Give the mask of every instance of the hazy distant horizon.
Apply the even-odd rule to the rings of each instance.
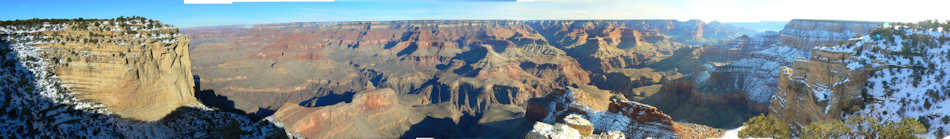
[[[798,1],[778,0],[725,0],[719,1],[697,0],[682,0],[660,1],[634,0],[627,1],[611,0],[582,0],[578,1],[556,0],[537,0],[527,1],[505,0],[394,0],[390,1],[378,0],[338,0],[331,2],[236,2],[232,4],[185,4],[183,0],[162,1],[158,0],[129,1],[109,0],[86,2],[80,4],[68,3],[63,0],[12,0],[7,8],[0,10],[0,20],[39,18],[111,18],[119,16],[140,16],[160,20],[165,23],[180,27],[190,27],[232,25],[243,25],[300,22],[390,21],[399,20],[587,20],[594,19],[615,20],[670,19],[685,21],[691,19],[699,19],[705,22],[742,23],[766,21],[788,21],[792,19],[818,19],[896,22],[913,22],[931,19],[946,20],[950,19],[950,10],[939,6],[950,3],[945,1],[910,0],[900,1],[879,0],[861,1],[855,0],[833,1],[811,0]]]

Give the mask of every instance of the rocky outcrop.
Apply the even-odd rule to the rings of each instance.
[[[429,124],[471,128],[514,126],[531,126],[533,122],[524,125],[517,122],[492,123],[501,120],[521,121],[528,100],[567,88],[587,92],[574,94],[582,104],[605,112],[610,104],[609,97],[616,94],[641,100],[659,92],[663,83],[688,77],[698,67],[703,49],[697,45],[713,43],[735,35],[736,30],[725,25],[698,21],[681,22],[670,20],[567,20],[545,21],[465,20],[298,23],[257,25],[240,27],[200,28],[184,31],[192,37],[193,68],[202,84],[200,89],[232,99],[236,108],[251,113],[259,109],[278,109],[291,108],[287,104],[299,104],[298,108],[331,106],[337,103],[349,102],[348,96],[341,101],[322,101],[339,96],[359,95],[363,91],[390,87],[403,105],[415,107],[437,107],[446,109],[446,113],[415,123],[411,127],[434,127]],[[404,137],[442,136],[447,133],[461,133],[443,137],[480,137],[479,129],[431,128],[427,130],[407,130]],[[483,118],[476,125],[465,121]],[[488,132],[512,132],[515,130],[483,131]],[[430,113],[423,109],[417,113]],[[511,134],[516,137],[522,134]]]
[[[812,51],[812,55],[808,60],[802,59],[795,62],[793,67],[784,67],[778,79],[778,86],[776,94],[772,99],[770,110],[771,113],[786,121],[790,121],[796,125],[806,125],[811,122],[827,119],[836,118],[855,103],[860,102],[860,92],[867,78],[867,71],[852,71],[845,66],[851,55],[847,53],[821,51]]]
[[[193,91],[194,84],[191,72],[187,37],[179,34],[177,29],[163,25],[154,20],[139,19],[124,21],[112,20],[62,23],[41,23],[30,26],[26,25],[4,26],[4,35],[10,37],[10,43],[26,45],[42,58],[48,60],[53,73],[71,94],[82,100],[87,100],[104,105],[111,112],[127,118],[148,121],[157,120],[179,107],[196,102]]]
[[[797,58],[808,58],[812,51],[812,47],[832,45],[845,40],[862,35],[875,27],[882,25],[882,22],[847,21],[824,20],[795,19],[790,22],[777,34],[770,32],[744,37],[740,37],[721,45],[720,49],[728,49],[727,55],[731,62],[730,64],[718,67],[714,74],[733,76],[731,79],[714,81],[728,85],[709,85],[717,89],[731,89],[740,90],[748,93],[749,99],[756,103],[765,104],[769,103],[776,90],[778,82],[778,75],[782,66],[791,67]]]
[[[792,19],[780,32],[780,43],[802,50],[809,50],[813,47],[817,46],[832,45],[840,41],[863,35],[868,31],[883,24],[883,22],[844,21],[829,20]]]
[[[35,138],[52,137],[75,138],[207,138],[213,137],[234,138],[281,138],[283,130],[267,121],[252,120],[246,115],[212,110],[194,101],[192,77],[188,66],[187,39],[177,34],[176,29],[153,20],[137,17],[120,17],[112,19],[38,19],[7,21],[0,21],[0,93],[0,114],[0,136],[16,138]]]
[[[211,90],[236,101],[235,107],[250,112],[263,108],[275,109],[286,103],[298,103],[315,97],[359,91],[374,88],[392,88],[401,96],[411,96],[420,98],[412,100],[415,104],[435,104],[448,103],[454,105],[454,109],[472,114],[479,113],[492,104],[522,104],[528,99],[544,95],[554,89],[568,87],[602,89],[633,95],[634,89],[680,78],[689,73],[672,63],[689,63],[691,59],[662,61],[678,53],[677,49],[692,45],[712,42],[735,35],[736,29],[722,24],[697,21],[681,22],[670,20],[631,20],[485,21],[440,21],[337,22],[331,23],[299,23],[256,25],[247,27],[196,28],[184,30],[193,38],[194,69],[202,83],[202,90]]]
[[[851,39],[838,45],[823,47],[815,47],[810,58],[797,60],[793,66],[784,70],[780,77],[778,92],[773,98],[770,108],[780,119],[799,127],[812,121],[837,118],[845,118],[856,115],[871,117],[886,122],[893,122],[907,117],[914,118],[926,125],[929,133],[923,136],[938,138],[946,131],[950,119],[943,107],[948,104],[947,93],[948,76],[944,72],[948,71],[947,63],[950,59],[947,55],[950,50],[947,29],[950,25],[926,22],[919,24],[908,24],[898,23],[894,25],[873,29],[866,35]],[[937,118],[943,121],[937,122]]]
[[[574,138],[595,139],[622,139],[627,137],[621,132],[617,131],[604,132],[599,134],[593,134],[589,131],[592,127],[588,121],[585,125],[581,126],[575,125],[580,121],[587,121],[581,117],[577,115],[570,115],[564,119],[568,124],[561,123],[557,123],[553,125],[541,122],[537,122],[533,125],[532,130],[524,137],[530,139],[570,139]]]
[[[771,67],[782,67],[777,78],[769,78],[777,81],[775,94],[771,99],[770,113],[774,113],[784,120],[789,121],[799,126],[805,125],[813,121],[834,118],[842,114],[842,111],[855,104],[860,102],[860,93],[867,78],[867,70],[850,69],[846,67],[849,63],[854,62],[853,53],[837,51],[828,51],[819,48],[840,43],[846,43],[849,39],[863,35],[872,29],[884,23],[873,22],[834,21],[816,20],[792,20],[782,32],[780,44],[807,51],[810,56],[804,56],[796,58],[781,58],[771,61],[784,61]]]
[[[851,74],[846,74],[841,66],[832,66],[844,61],[840,53],[831,53],[824,51],[813,51],[812,47],[818,47],[835,44],[864,34],[873,28],[884,24],[879,22],[847,21],[796,19],[790,22],[779,33],[769,32],[741,37],[728,41],[717,48],[710,48],[721,50],[728,64],[716,65],[709,65],[709,72],[710,78],[717,79],[697,82],[702,89],[735,91],[747,93],[748,99],[760,107],[754,107],[753,111],[775,113],[779,111],[789,111],[784,113],[791,114],[785,118],[799,119],[802,125],[814,120],[830,118],[840,114],[841,106],[823,107],[826,102],[821,105],[810,106],[798,105],[799,102],[808,101],[807,96],[801,96],[785,94],[785,92],[792,92],[810,85],[801,84],[797,81],[790,81],[783,67],[789,67],[790,71],[813,74],[813,76],[803,76],[801,77],[816,78],[809,82],[819,82],[828,89],[835,89],[834,84],[851,76],[861,76],[861,73]],[[779,96],[800,101],[790,102],[782,102],[778,104],[796,103],[794,107],[783,108],[779,110],[775,108],[776,103],[774,98]],[[850,98],[835,98],[831,105],[850,104],[854,100]],[[854,90],[856,84],[838,84],[838,89],[847,90]],[[849,78],[853,81],[860,78]],[[829,113],[824,114],[826,107]],[[818,104],[813,101],[808,104]]]
[[[722,130],[699,126],[681,126],[682,123],[674,122],[671,117],[665,114],[654,107],[636,102],[624,100],[621,96],[611,97],[608,110],[593,110],[579,102],[575,102],[574,91],[556,92],[545,97],[534,99],[528,102],[525,117],[529,120],[538,121],[532,134],[543,135],[579,136],[588,137],[597,134],[615,134],[613,132],[620,132],[628,138],[673,138],[690,137],[694,138],[715,137],[721,136]],[[592,131],[588,134],[586,124],[588,118],[591,125]],[[571,129],[559,128],[560,124],[570,128]],[[549,128],[550,124],[555,124],[554,128]],[[559,132],[546,133],[550,131],[557,131]]]
[[[400,136],[403,132],[407,131],[411,125],[420,122],[425,116],[413,111],[407,106],[399,103],[395,92],[391,89],[380,89],[360,93],[355,95],[351,103],[342,103],[325,107],[313,108],[308,108],[300,106],[296,104],[287,104],[281,107],[270,119],[278,122],[285,127],[288,134],[295,137],[316,138],[373,138],[396,137]]]
[[[262,34],[262,38],[238,35],[230,41],[211,43],[195,43],[196,47],[192,52],[202,56],[196,57],[195,68],[197,74],[202,77],[203,89],[217,92],[236,100],[238,108],[253,111],[260,107],[275,108],[285,103],[298,103],[312,97],[318,97],[333,93],[354,92],[371,88],[392,88],[401,96],[410,95],[417,96],[415,104],[430,104],[449,103],[455,105],[455,109],[473,113],[481,111],[490,104],[518,104],[535,95],[541,94],[545,89],[573,84],[585,85],[588,81],[586,74],[570,57],[564,55],[563,51],[546,44],[543,38],[521,22],[509,21],[395,21],[387,22],[306,23],[306,25],[286,24],[261,25],[232,32],[225,30],[216,33]],[[209,36],[207,31],[193,33],[197,36]],[[200,41],[215,39],[196,37]],[[274,81],[261,85],[259,81]],[[225,61],[218,58],[237,59]],[[302,31],[288,31],[284,30],[306,30]]]

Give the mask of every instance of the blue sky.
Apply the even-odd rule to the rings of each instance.
[[[701,19],[705,21],[742,22],[773,21],[785,21],[796,18],[910,22],[928,19],[950,20],[950,8],[946,8],[950,3],[943,0],[743,0],[531,0],[531,2],[516,2],[508,0],[338,0],[331,2],[238,2],[231,4],[184,4],[183,0],[0,0],[4,8],[0,8],[0,20],[39,18],[106,18],[137,15],[160,20],[166,23],[181,27],[246,24],[323,21],[369,21],[392,20],[447,19],[676,19],[680,20]]]

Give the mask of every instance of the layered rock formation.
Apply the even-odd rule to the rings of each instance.
[[[545,97],[534,99],[528,103],[525,117],[529,120],[538,122],[529,135],[548,137],[581,137],[622,135],[614,132],[618,132],[629,138],[700,138],[717,137],[722,135],[722,130],[702,126],[688,125],[684,126],[683,123],[674,122],[671,117],[661,112],[657,108],[647,105],[632,101],[627,101],[619,96],[611,97],[608,109],[604,111],[591,109],[583,104],[588,102],[579,102],[575,100],[573,91],[566,91],[553,93]],[[564,124],[568,129],[559,127]],[[550,128],[550,124],[555,124],[554,128]]]
[[[947,123],[950,119],[945,106],[949,104],[945,99],[948,95],[947,85],[950,81],[945,73],[949,70],[946,65],[950,57],[946,57],[950,49],[950,37],[946,30],[950,25],[925,22],[919,24],[898,24],[892,27],[875,28],[866,35],[832,46],[814,48],[811,58],[796,61],[794,66],[785,69],[781,75],[777,94],[773,98],[771,108],[773,113],[781,119],[798,126],[813,121],[835,118],[845,118],[853,115],[868,116],[883,121],[896,121],[906,117],[916,118],[928,128],[926,136],[939,138],[946,135]]]
[[[476,112],[493,103],[516,104],[548,87],[568,85],[572,82],[583,84],[588,80],[583,71],[561,51],[548,45],[534,43],[544,41],[538,35],[525,32],[523,23],[516,22],[456,21],[458,22],[420,21],[416,22],[379,22],[330,24],[317,28],[300,28],[287,25],[263,25],[241,31],[262,33],[274,38],[236,39],[227,43],[235,43],[241,45],[219,45],[215,43],[199,43],[193,52],[206,55],[197,58],[196,71],[208,88],[235,99],[239,108],[252,111],[260,107],[274,107],[284,103],[298,103],[312,97],[318,97],[331,93],[355,92],[372,87],[395,88],[400,96],[412,95],[417,104],[444,103],[456,104],[456,109]],[[308,30],[313,32],[285,33],[268,33],[282,31],[281,28]],[[262,47],[244,44],[265,43]],[[221,57],[234,60],[216,62]],[[234,52],[217,53],[221,50],[234,50]],[[525,44],[515,45],[513,41],[520,41]],[[276,81],[263,84],[258,81]],[[529,85],[538,87],[520,87]]]
[[[588,121],[581,116],[576,114],[571,114],[563,119],[565,123],[559,123],[552,125],[546,123],[540,122],[535,123],[532,129],[525,138],[534,139],[546,139],[569,138],[586,138],[609,139],[616,139],[627,138],[622,132],[616,131],[605,132],[598,134],[592,134],[593,129],[593,125]]]
[[[295,104],[287,104],[283,106],[272,116],[272,120],[278,121],[287,129],[288,133],[296,137],[315,138],[369,138],[398,137],[409,128],[412,124],[420,122],[425,116],[412,110],[410,107],[402,104],[398,101],[396,94],[393,89],[380,89],[360,93],[355,95],[351,103],[342,103],[325,107],[313,108],[308,108]]]
[[[864,35],[865,33],[873,28],[885,24],[881,22],[845,21],[829,20],[792,19],[780,32],[780,42],[791,47],[806,51],[816,46],[832,45],[840,41],[846,40],[854,37]]]
[[[43,59],[48,59],[50,68],[67,90],[82,100],[88,100],[105,105],[110,111],[121,116],[139,120],[152,121],[157,120],[179,107],[196,102],[193,91],[194,83],[191,72],[188,51],[188,38],[179,34],[177,29],[162,25],[156,21],[142,19],[138,20],[118,21],[117,20],[58,24],[46,24],[31,26],[10,26],[5,29],[11,39],[9,43],[29,45]]]
[[[693,53],[696,48],[678,50],[687,46],[715,42],[735,35],[735,28],[717,23],[706,24],[699,21],[680,22],[669,20],[614,20],[566,21],[402,21],[380,22],[304,23],[258,25],[247,27],[196,28],[184,31],[193,37],[194,68],[202,83],[202,90],[210,90],[234,100],[236,107],[245,111],[252,112],[260,108],[276,109],[285,103],[298,103],[331,94],[342,94],[374,88],[393,88],[401,98],[406,98],[415,104],[430,104],[451,103],[459,112],[479,113],[492,104],[521,104],[527,99],[543,95],[555,88],[573,87],[591,90],[611,90],[635,97],[634,90],[654,90],[664,81],[679,79],[690,73],[695,66],[679,63],[694,63],[696,58],[669,58],[673,55]]]
[[[842,115],[842,111],[847,109],[856,103],[860,102],[860,92],[867,79],[867,71],[853,71],[844,66],[852,61],[849,54],[845,53],[824,51],[819,50],[812,52],[812,56],[808,59],[801,59],[795,62],[793,67],[784,67],[778,79],[778,86],[776,94],[773,98],[770,108],[772,113],[777,115],[784,120],[791,121],[795,124],[800,125],[806,125],[811,122],[835,118]],[[837,94],[830,94],[833,92],[837,92]],[[787,100],[792,98],[792,102]]]
[[[879,26],[884,23],[878,22],[821,20],[795,19],[790,22],[779,32],[775,34],[769,32],[744,38],[740,37],[721,46],[729,50],[728,55],[731,63],[717,68],[716,74],[725,74],[736,77],[728,80],[728,89],[738,89],[748,93],[751,100],[758,103],[768,103],[778,86],[778,75],[782,66],[791,66],[796,58],[807,58],[811,53],[811,48],[817,46],[831,45],[855,37],[862,35],[873,28]]]
[[[266,121],[251,120],[244,115],[212,110],[195,101],[192,87],[194,83],[190,74],[187,39],[177,33],[177,29],[152,20],[139,17],[127,18],[122,17],[113,19],[39,19],[8,21],[0,21],[0,93],[0,114],[0,136],[18,138],[62,137],[67,138],[116,138],[120,137],[143,138],[207,138],[211,137],[246,138],[281,137],[282,130]]]
[[[391,88],[402,105],[429,109],[412,111],[425,114],[423,121],[411,122],[413,128],[448,126],[461,128],[431,128],[427,130],[406,130],[403,137],[463,137],[491,135],[497,131],[501,137],[520,137],[522,132],[504,127],[529,127],[535,124],[524,120],[525,101],[563,89],[577,90],[578,100],[603,100],[599,101],[582,101],[589,107],[606,111],[610,104],[609,97],[616,94],[637,100],[650,98],[664,89],[675,89],[682,86],[666,86],[667,81],[688,80],[699,69],[704,48],[698,45],[717,43],[724,39],[736,36],[740,29],[717,23],[705,23],[697,20],[685,22],[669,20],[559,20],[553,21],[451,20],[442,21],[331,22],[321,23],[297,23],[194,28],[185,30],[192,38],[193,68],[201,83],[201,92],[213,92],[232,101],[235,108],[250,113],[259,110],[333,106],[339,103],[352,103],[351,99],[364,91],[380,88]],[[703,109],[714,110],[706,105],[708,101],[715,107],[746,104],[747,100],[717,99],[726,95],[694,95],[696,102],[685,106],[701,105]],[[434,107],[447,109],[435,113]],[[287,103],[303,106],[295,108]],[[688,110],[679,110],[684,113],[692,113]],[[383,122],[365,125],[387,124]],[[659,103],[666,101],[649,101]]]
[[[843,110],[862,100],[857,100],[859,93],[867,78],[867,71],[849,69],[844,66],[854,61],[850,54],[836,51],[825,51],[825,49],[812,49],[840,43],[852,38],[864,35],[874,27],[878,27],[884,23],[874,22],[803,20],[792,20],[781,33],[780,44],[786,46],[787,51],[797,52],[793,48],[800,52],[806,49],[805,53],[794,58],[788,57],[779,58],[771,61],[781,61],[782,63],[770,65],[768,69],[781,69],[778,76],[773,76],[769,78],[762,78],[771,81],[777,81],[775,93],[771,100],[770,112],[783,115],[779,117],[798,125],[804,125],[814,121],[833,118],[841,115]],[[805,95],[801,92],[819,92],[819,95]],[[787,54],[791,52],[779,52],[772,55]],[[830,92],[836,92],[841,93],[834,95]],[[791,98],[796,101],[786,101]]]

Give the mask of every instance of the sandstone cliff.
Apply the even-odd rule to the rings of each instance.
[[[408,98],[416,104],[431,104],[450,103],[460,112],[479,113],[492,104],[522,104],[527,99],[544,95],[555,88],[573,87],[594,90],[610,90],[633,97],[639,88],[657,88],[661,82],[682,78],[694,68],[673,63],[690,63],[692,59],[665,60],[677,54],[689,54],[693,49],[676,51],[687,46],[713,42],[736,35],[734,29],[718,23],[707,24],[700,21],[679,22],[671,20],[620,20],[538,21],[464,21],[410,21],[270,24],[241,27],[198,28],[185,30],[192,38],[195,74],[199,76],[203,90],[210,90],[234,100],[236,107],[249,112],[262,108],[275,109],[286,103],[310,103],[316,98],[333,94],[345,94],[373,88],[393,88],[401,98]]]
[[[737,35],[737,29],[723,24],[702,22],[697,20],[682,22],[671,20],[548,20],[526,21],[488,20],[419,20],[411,21],[292,23],[245,26],[204,27],[183,30],[191,39],[194,72],[199,78],[202,92],[211,92],[228,98],[236,109],[251,113],[260,110],[275,110],[286,113],[283,109],[314,111],[329,111],[342,108],[333,104],[352,104],[363,91],[391,88],[401,105],[424,109],[410,109],[415,113],[424,113],[422,121],[409,122],[410,128],[390,126],[391,121],[354,124],[388,127],[385,135],[371,135],[386,137],[399,133],[404,137],[520,137],[524,132],[508,129],[529,129],[534,124],[523,119],[527,100],[565,89],[577,90],[578,100],[602,100],[583,102],[592,108],[606,111],[610,103],[609,96],[618,95],[634,99],[661,98],[652,95],[663,94],[662,89],[673,89],[684,86],[666,86],[667,82],[686,79],[698,69],[703,48],[697,45],[711,44]],[[695,95],[690,104],[677,106],[707,106],[722,107],[746,104],[744,99],[711,101],[722,96],[702,98],[710,95]],[[323,138],[327,133],[304,133]],[[303,118],[288,118],[287,124]],[[696,114],[688,110],[677,110],[681,113]],[[354,133],[347,129],[340,129],[340,132]],[[702,93],[691,90],[680,92]],[[657,104],[666,101],[649,101]],[[684,95],[677,93],[668,96]]]
[[[273,115],[267,118],[287,128],[288,136],[307,138],[398,138],[426,137],[447,138],[471,137],[494,138],[514,138],[523,137],[529,123],[523,120],[524,109],[519,107],[498,105],[488,106],[487,111],[476,115],[462,114],[454,110],[452,105],[448,104],[416,105],[399,100],[394,89],[384,88],[363,91],[353,96],[351,102],[319,107],[304,107],[297,104],[289,103],[283,106]]]
[[[152,20],[139,17],[120,17],[112,19],[38,19],[7,21],[0,21],[0,93],[0,114],[0,136],[16,138],[42,138],[46,137],[79,138],[208,138],[212,137],[247,138],[282,137],[284,131],[267,121],[252,120],[245,115],[212,110],[196,102],[192,90],[193,82],[188,65],[187,39],[177,33],[177,29]]]
[[[529,135],[547,138],[567,137],[604,138],[614,138],[618,137],[633,138],[703,138],[722,136],[723,130],[685,123],[674,122],[671,117],[652,106],[632,101],[628,101],[620,96],[610,97],[608,108],[604,110],[591,109],[584,100],[575,100],[575,91],[565,91],[552,93],[545,97],[533,99],[527,104],[525,118],[531,121],[538,121]],[[567,125],[570,129],[560,127],[559,125]],[[602,99],[594,102],[602,102],[607,101]],[[550,132],[554,129],[558,132]],[[554,128],[549,126],[555,124]]]
[[[8,36],[12,37],[12,43],[25,43],[36,49],[41,58],[50,60],[49,64],[67,90],[80,99],[103,104],[112,112],[121,116],[140,120],[153,121],[163,117],[177,107],[195,103],[193,92],[194,83],[191,75],[190,60],[188,53],[188,40],[185,36],[178,34],[178,29],[164,26],[154,20],[140,20],[118,21],[114,20],[52,24],[44,24],[28,32],[20,31],[32,27],[26,26],[11,26],[5,29],[10,30]]]
[[[906,117],[915,118],[926,126],[928,132],[925,136],[938,138],[945,135],[947,124],[950,119],[944,106],[950,102],[946,101],[948,91],[946,85],[950,81],[944,72],[948,71],[947,64],[950,45],[947,30],[950,24],[922,22],[918,24],[897,23],[892,26],[886,26],[874,29],[867,34],[841,43],[837,45],[815,47],[810,58],[797,60],[792,68],[786,68],[780,77],[778,92],[773,98],[770,110],[781,119],[798,126],[814,121],[838,118],[845,118],[856,115],[873,117],[883,122],[899,120]]]
[[[398,137],[409,128],[412,124],[420,122],[425,116],[414,111],[409,107],[400,103],[397,99],[396,94],[392,89],[380,89],[378,90],[367,91],[356,95],[351,103],[333,105],[324,107],[314,108],[310,108],[302,107],[296,104],[287,104],[283,106],[273,115],[272,119],[281,123],[287,129],[288,133],[296,137],[315,138],[371,138]]]
[[[860,97],[860,92],[867,80],[868,71],[848,69],[846,61],[853,61],[850,54],[845,53],[824,51],[819,50],[812,52],[812,56],[808,59],[802,59],[795,62],[793,67],[784,67],[778,79],[778,86],[777,91],[771,102],[770,112],[782,119],[798,125],[806,125],[811,122],[835,118],[854,105],[861,102]]]
[[[794,19],[790,22],[778,33],[769,32],[737,38],[719,45],[719,49],[725,49],[729,64],[717,67],[713,75],[722,75],[733,76],[735,78],[710,82],[719,84],[712,85],[702,84],[711,88],[743,91],[749,94],[749,99],[756,103],[767,104],[776,91],[778,81],[778,75],[782,66],[787,66],[791,67],[798,57],[807,58],[811,55],[811,48],[817,46],[831,45],[864,34],[873,28],[879,26],[884,23],[878,22],[851,21]]]
[[[883,24],[882,22],[843,21],[827,20],[794,19],[787,24],[780,32],[780,42],[786,45],[802,50],[809,50],[814,46],[832,45],[839,41],[845,40],[862,35],[873,28]]]

